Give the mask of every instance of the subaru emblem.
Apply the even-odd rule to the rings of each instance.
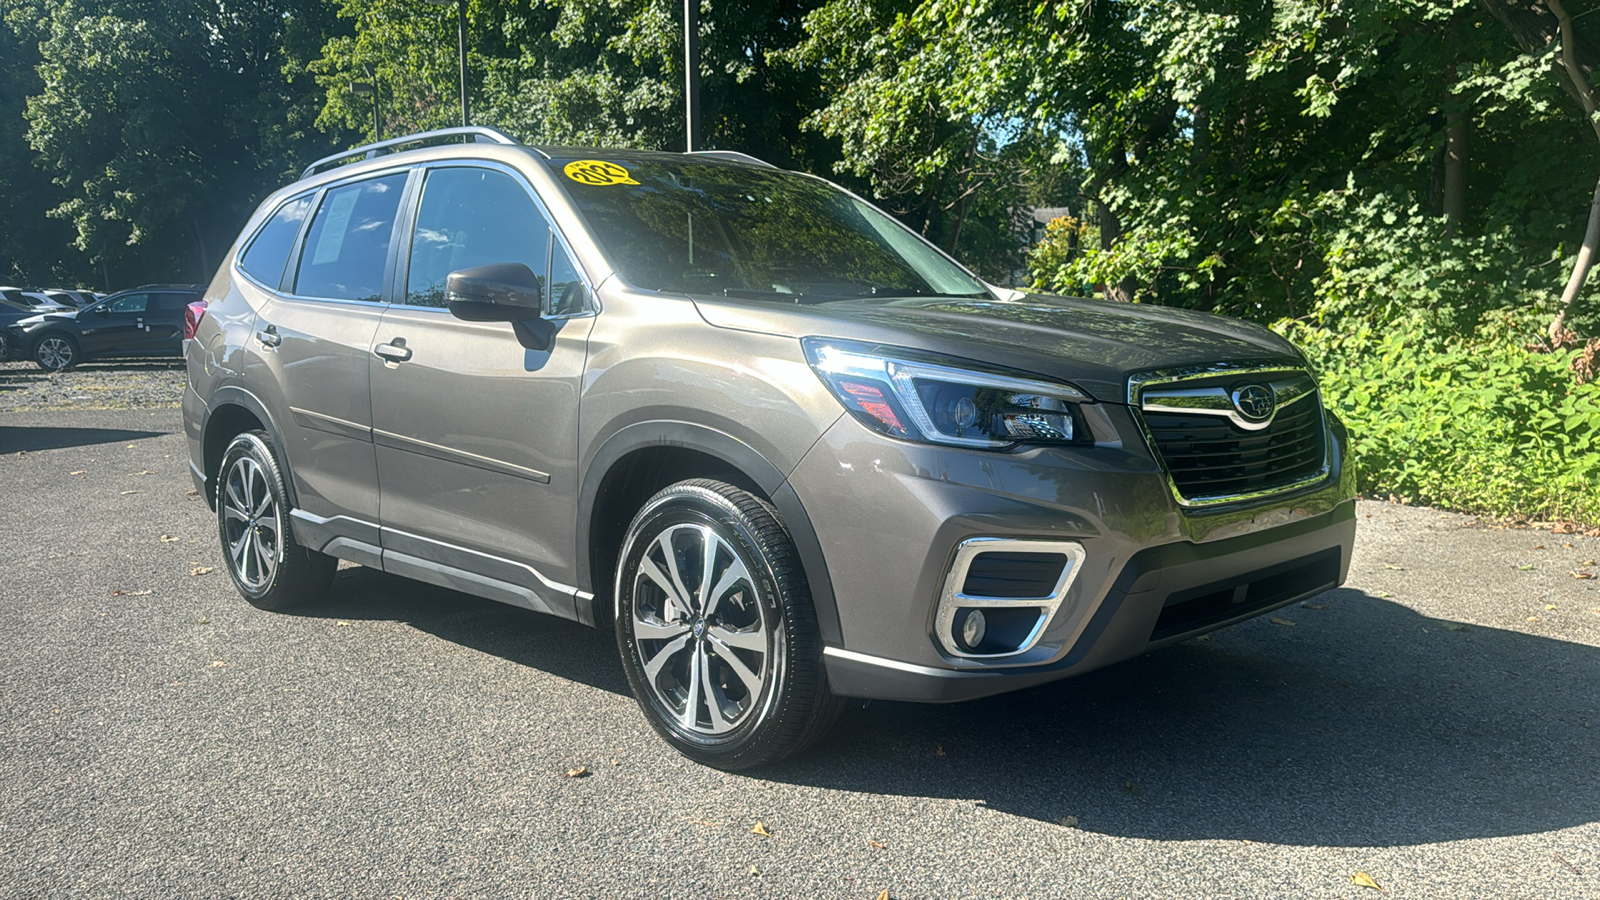
[[[1232,393],[1233,406],[1245,420],[1252,423],[1261,423],[1269,421],[1275,413],[1277,404],[1275,394],[1271,387],[1258,384],[1249,384],[1236,389]]]

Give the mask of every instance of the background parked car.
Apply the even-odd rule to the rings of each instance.
[[[13,287],[0,287],[0,297],[34,308],[36,312],[55,310],[69,310],[75,308],[72,304],[50,297],[43,291]]]
[[[13,355],[30,358],[48,371],[57,371],[91,359],[136,356],[180,356],[185,306],[201,298],[203,285],[148,285],[118,293],[82,309],[48,312],[24,319],[9,328]]]

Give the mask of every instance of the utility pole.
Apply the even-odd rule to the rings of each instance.
[[[457,6],[458,16],[459,77],[462,126],[468,126],[470,122],[467,86],[466,0],[458,0]]]
[[[700,142],[699,127],[699,100],[698,33],[699,17],[698,12],[699,0],[685,0],[685,102],[686,124],[686,149],[690,152],[696,151]]]

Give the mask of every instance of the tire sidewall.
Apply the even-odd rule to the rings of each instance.
[[[258,434],[247,432],[235,437],[225,451],[218,473],[216,507],[217,530],[225,567],[237,590],[253,604],[268,600],[284,575],[290,538],[289,532],[288,501],[281,472],[271,448]],[[276,557],[271,578],[260,589],[251,589],[240,577],[229,551],[223,497],[230,471],[238,460],[246,456],[252,458],[267,477],[268,486],[273,495],[278,531],[275,551]]]
[[[618,646],[630,685],[651,726],[683,754],[710,764],[726,764],[762,744],[776,711],[783,708],[789,688],[789,666],[794,652],[793,635],[778,579],[744,515],[729,500],[704,487],[676,485],[658,494],[640,511],[629,528],[619,561],[614,595]],[[646,683],[639,649],[632,633],[633,591],[640,560],[663,530],[677,524],[708,524],[736,553],[753,577],[756,598],[771,629],[768,633],[768,671],[755,709],[735,729],[715,737],[681,728],[659,700],[653,687]]]

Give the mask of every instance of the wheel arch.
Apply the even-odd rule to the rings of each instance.
[[[750,445],[723,431],[684,421],[647,421],[623,427],[604,441],[585,467],[578,500],[577,525],[577,571],[580,588],[594,595],[590,604],[579,604],[579,618],[594,626],[610,621],[612,613],[612,578],[622,537],[636,512],[652,494],[670,484],[690,478],[705,477],[721,479],[755,493],[774,506],[795,544],[812,597],[819,632],[825,644],[840,643],[839,617],[822,548],[809,517],[783,472]]]
[[[202,455],[205,480],[205,495],[208,503],[214,510],[216,503],[216,485],[222,458],[230,442],[240,433],[257,429],[266,431],[278,452],[277,462],[284,475],[285,487],[292,505],[298,506],[295,482],[285,454],[281,450],[285,446],[282,433],[263,403],[252,392],[236,386],[225,386],[214,393],[202,425]]]

